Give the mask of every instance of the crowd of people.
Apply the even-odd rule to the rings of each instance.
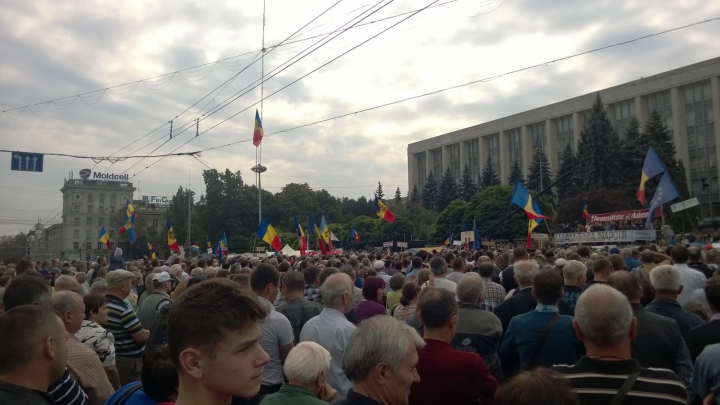
[[[309,257],[181,258],[174,254],[166,261],[150,260],[124,261],[119,248],[109,261],[100,256],[95,262],[21,261],[0,266],[0,404],[105,405],[196,404],[298,405],[575,404],[720,404],[720,275],[717,250],[678,246],[595,250],[582,246],[528,251],[525,247],[407,252],[358,252]]]

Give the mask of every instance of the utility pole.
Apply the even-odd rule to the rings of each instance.
[[[261,164],[261,149],[262,145],[261,144],[256,147],[256,165],[251,170],[256,173],[256,180],[258,192],[258,224],[262,223],[262,212],[261,173],[267,171],[267,168]],[[266,50],[264,44],[266,16],[266,5],[264,0],[263,3],[262,35],[261,60],[261,89],[260,112],[260,118],[262,122],[263,112],[264,86],[264,57]]]
[[[188,251],[189,257],[192,257],[192,250],[191,229],[191,215],[192,197],[192,193],[190,189],[191,182],[190,177],[190,168],[188,171],[188,244],[189,242]]]

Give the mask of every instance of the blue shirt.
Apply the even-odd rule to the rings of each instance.
[[[640,267],[642,264],[642,261],[633,259],[631,256],[624,259],[623,260],[625,265],[631,270],[635,268]]]
[[[127,392],[134,390],[123,403],[123,405],[155,405],[168,401],[166,400],[157,400],[150,397],[144,392],[141,386],[141,382],[132,382],[122,387],[118,390],[106,401],[104,405],[114,405],[118,404],[120,399],[125,396]]]
[[[696,360],[694,372],[692,378],[692,384],[695,391],[701,400],[712,390],[716,399],[720,398],[720,362],[716,360],[720,357],[720,343],[706,346]]]

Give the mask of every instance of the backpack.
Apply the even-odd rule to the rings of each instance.
[[[156,311],[156,319],[150,329],[150,336],[146,343],[146,352],[152,351],[155,347],[159,347],[167,344],[167,334],[169,313],[172,306],[172,300],[163,300],[158,305],[158,306],[166,301],[170,301],[170,305],[166,305]]]

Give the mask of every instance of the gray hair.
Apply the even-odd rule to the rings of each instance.
[[[108,286],[107,282],[103,279],[97,279],[97,280],[93,282],[90,288],[92,294],[93,293],[104,295],[106,294],[108,287]]]
[[[341,273],[345,273],[346,274],[354,279],[356,275],[355,274],[354,267],[348,264],[340,267],[339,270]]]
[[[321,286],[321,291],[324,305],[327,307],[336,309],[342,305],[342,299],[344,295],[348,294],[352,296],[354,286],[352,281],[345,273],[339,274],[340,273],[330,275]]]
[[[71,291],[80,293],[82,290],[79,283],[75,277],[71,275],[62,275],[56,280],[55,285],[55,292],[62,291]]]
[[[532,285],[532,280],[535,275],[539,270],[539,264],[534,260],[523,260],[515,263],[513,267],[514,275],[518,284],[521,286],[527,286]]]
[[[342,361],[342,368],[348,379],[352,381],[360,381],[367,377],[373,367],[380,363],[385,363],[394,370],[404,365],[409,355],[418,348],[425,347],[425,342],[414,328],[389,316],[375,316],[362,322],[358,328],[349,339]]]
[[[327,375],[331,360],[331,354],[324,348],[315,342],[305,341],[300,343],[291,350],[288,355],[283,366],[283,370],[286,378],[290,381],[297,381],[303,384],[311,384],[317,380],[319,374],[324,372]]]
[[[54,293],[52,297],[50,306],[61,314],[70,311],[74,310],[78,305],[83,303],[83,300],[81,296],[75,292],[71,291],[62,291]]]
[[[682,274],[680,270],[670,265],[661,265],[654,268],[650,271],[650,280],[651,284],[656,291],[662,293],[678,293],[678,291],[682,285]]]
[[[575,282],[579,277],[587,274],[587,268],[582,262],[575,260],[569,260],[563,267],[562,272],[565,283],[571,282]]]
[[[437,276],[445,274],[447,271],[447,264],[444,258],[440,257],[435,257],[430,263],[430,269],[433,274],[433,275]]]
[[[203,269],[200,267],[195,267],[191,272],[191,276],[194,277],[199,277],[203,275]]]
[[[468,273],[458,281],[456,288],[456,295],[459,302],[473,303],[474,304],[478,302],[479,298],[483,295],[484,291],[485,285],[481,277],[475,273]]]
[[[575,311],[575,320],[587,341],[603,347],[611,347],[620,344],[624,339],[628,338],[633,316],[632,308],[626,296],[619,291],[607,285],[599,284],[594,284],[579,297]]]

